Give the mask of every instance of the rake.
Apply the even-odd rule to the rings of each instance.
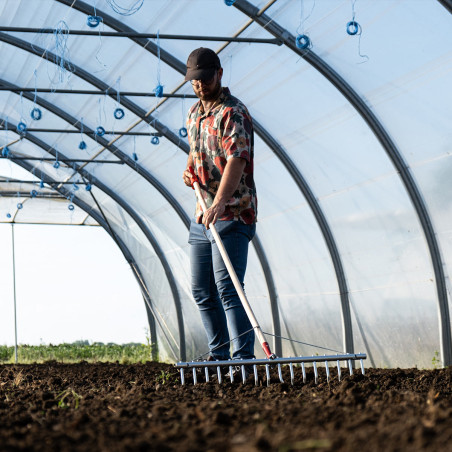
[[[351,354],[297,357],[289,358],[279,358],[273,353],[256,318],[234,269],[221,239],[213,223],[209,226],[226,267],[254,331],[265,354],[268,359],[239,359],[231,360],[179,362],[174,365],[180,369],[181,383],[185,385],[185,370],[192,369],[193,377],[193,383],[197,385],[197,374],[199,370],[204,369],[206,383],[210,380],[209,369],[216,368],[218,383],[222,383],[222,368],[229,368],[230,383],[235,382],[233,368],[240,365],[243,385],[246,381],[246,375],[245,366],[253,366],[255,384],[258,384],[257,365],[265,365],[268,386],[270,382],[270,367],[277,366],[279,379],[284,384],[281,366],[283,364],[289,365],[292,386],[294,382],[293,364],[301,364],[303,375],[303,382],[306,381],[305,363],[312,363],[315,377],[316,385],[318,381],[317,361],[325,362],[325,368],[328,382],[330,378],[328,362],[336,360],[339,381],[341,377],[340,361],[347,361],[351,376],[353,372],[352,361],[360,360],[362,374],[365,373],[363,364],[366,354]],[[199,180],[191,166],[189,170],[192,176],[192,186],[203,211],[208,210],[201,193]]]

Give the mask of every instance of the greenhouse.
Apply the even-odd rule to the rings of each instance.
[[[0,45],[3,57],[0,85],[1,113],[0,222],[15,224],[97,225],[105,230],[130,267],[143,299],[152,342],[161,361],[192,360],[206,352],[207,344],[200,316],[191,292],[188,231],[195,207],[195,193],[181,181],[190,149],[186,129],[187,110],[198,100],[185,76],[187,57],[195,48],[208,47],[218,54],[224,71],[223,84],[248,107],[254,126],[254,171],[258,200],[257,230],[250,246],[245,281],[246,294],[273,351],[282,357],[343,352],[367,354],[366,367],[431,367],[435,355],[444,367],[452,364],[451,312],[452,200],[452,3],[448,0],[146,0],[142,1],[0,0]],[[264,353],[256,346],[256,357]]]

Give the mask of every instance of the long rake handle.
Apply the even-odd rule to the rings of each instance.
[[[239,297],[262,348],[268,359],[275,359],[276,355],[271,352],[269,345],[261,329],[247,298],[226,250],[214,224],[210,224],[209,228],[210,228],[223,260]],[[201,193],[200,185],[192,168],[189,169],[192,174],[192,186],[195,190],[196,196],[204,213],[207,209],[207,207]]]

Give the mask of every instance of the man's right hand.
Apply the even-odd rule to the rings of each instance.
[[[190,187],[192,186],[192,175],[189,170],[190,169],[186,168],[183,173],[183,180],[185,184],[186,185]]]

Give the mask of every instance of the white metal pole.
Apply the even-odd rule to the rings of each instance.
[[[17,322],[16,299],[16,286],[15,263],[15,244],[14,227],[14,223],[11,223],[12,229],[12,250],[13,272],[13,282],[14,304],[14,311],[15,333],[15,363],[19,362],[18,361],[17,335]]]

